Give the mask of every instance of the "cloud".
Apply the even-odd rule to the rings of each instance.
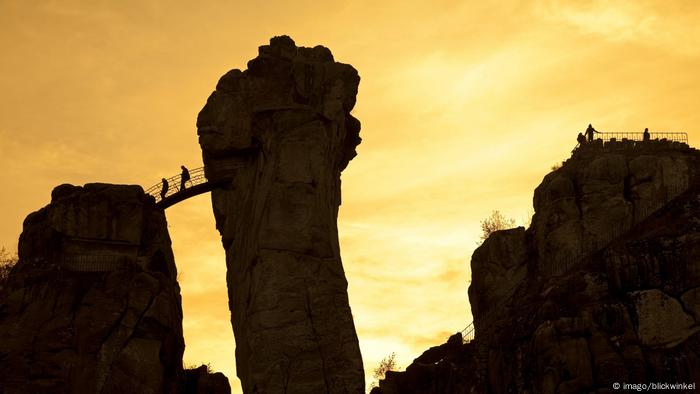
[[[578,29],[584,34],[594,35],[613,42],[652,46],[680,54],[696,56],[700,54],[700,26],[696,22],[700,16],[700,4],[693,1],[670,2],[662,1],[634,1],[612,2],[600,0],[581,2],[555,0],[546,2],[538,2],[534,12],[546,20],[567,24]]]
[[[327,44],[339,60],[354,65],[362,77],[356,113],[363,125],[359,154],[343,173],[343,200],[339,220],[340,241],[352,308],[368,375],[380,359],[395,351],[404,367],[427,348],[444,342],[449,334],[464,327],[471,317],[466,292],[470,277],[469,260],[479,234],[479,222],[495,208],[518,220],[532,208],[532,191],[553,164],[567,158],[578,132],[591,122],[600,129],[687,129],[693,142],[700,114],[695,108],[700,90],[697,56],[700,50],[697,2],[651,2],[553,1],[532,5],[521,1],[356,2],[230,3],[195,5],[184,2],[75,2],[2,2],[0,44],[4,51],[0,64],[0,163],[8,179],[17,180],[9,192],[0,193],[4,221],[0,233],[4,246],[15,245],[24,215],[47,203],[53,186],[65,182],[109,181],[149,185],[177,172],[180,164],[202,163],[193,121],[221,74],[234,67],[242,67],[272,35],[288,33],[301,45]],[[227,304],[224,252],[212,218],[210,196],[202,195],[167,209],[168,222],[178,268],[181,273],[187,362],[211,361],[213,368],[224,370],[238,392],[233,360],[234,343]]]

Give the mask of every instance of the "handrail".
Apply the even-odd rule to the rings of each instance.
[[[580,148],[584,147],[589,144],[599,141],[606,143],[629,141],[634,142],[635,147],[644,147],[647,143],[652,144],[662,142],[668,142],[679,143],[687,145],[688,143],[688,137],[686,132],[649,132],[647,139],[644,132],[601,132],[595,131],[592,141],[585,140],[585,142],[578,142],[571,152],[573,154]]]
[[[594,136],[599,136],[603,138],[596,138],[605,141],[609,141],[613,139],[618,140],[624,139],[634,141],[645,141],[643,132],[597,132]],[[649,136],[648,140],[663,140],[679,142],[687,144],[688,140],[687,132],[648,132]]]
[[[157,208],[165,209],[184,200],[213,190],[232,180],[237,170],[238,166],[231,166],[224,162],[204,167],[195,168],[189,171],[190,178],[183,185],[182,178],[182,173],[166,178],[168,186],[164,191],[162,181],[145,190],[146,193],[152,196],[155,200]]]
[[[463,343],[467,343],[471,342],[474,338],[474,334],[475,330],[474,326],[474,322],[473,320],[459,333],[462,335],[462,339]]]
[[[183,191],[187,188],[207,183],[208,181],[205,175],[204,167],[200,167],[188,171],[191,179],[185,182],[185,189],[181,189],[181,185],[182,173],[168,178],[166,178],[169,186],[164,196],[162,194],[162,181],[147,189],[145,192],[146,193],[154,197],[157,203],[158,203]]]

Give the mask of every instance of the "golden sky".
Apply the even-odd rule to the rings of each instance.
[[[577,134],[590,123],[602,131],[687,131],[692,145],[700,135],[700,3],[693,1],[632,1],[611,6],[602,1],[351,1],[238,2],[230,1],[78,1],[0,0],[0,164],[5,179],[0,194],[0,244],[15,250],[24,216],[49,202],[51,188],[62,183],[112,182],[152,186],[162,177],[177,174],[182,163],[192,168],[202,165],[195,127],[196,116],[221,75],[232,68],[242,68],[273,35],[288,34],[301,46],[329,46],[338,61],[352,64],[362,76],[355,114],[362,122],[362,144],[343,176],[343,200],[339,220],[340,239],[351,304],[368,377],[381,358],[395,351],[403,368],[428,347],[439,344],[471,320],[466,292],[470,277],[469,260],[479,235],[479,221],[496,208],[522,224],[532,212],[532,191],[553,164],[568,158]],[[230,377],[235,394],[241,392],[234,370],[234,345],[227,309],[224,254],[214,223],[209,197],[204,194],[168,209],[167,214],[177,265],[181,272],[187,364],[207,362]]]

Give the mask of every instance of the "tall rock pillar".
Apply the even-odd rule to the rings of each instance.
[[[340,173],[356,154],[355,148],[359,143],[360,122],[351,115],[360,78],[352,66],[335,62],[330,51],[322,46],[311,48],[297,47],[291,38],[283,36],[270,39],[270,45],[259,47],[259,56],[250,61],[246,71],[232,70],[221,78],[196,121],[208,179],[232,179],[212,192],[213,209],[226,253],[229,305],[236,344],[237,371],[245,393],[364,393],[364,377],[362,361],[347,294],[347,283],[341,261],[337,229],[337,215],[341,200]]]

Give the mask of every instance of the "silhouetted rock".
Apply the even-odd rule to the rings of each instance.
[[[388,371],[384,380],[380,381],[380,386],[372,389],[371,394],[426,394],[437,393],[466,394],[476,392],[480,392],[477,377],[477,368],[476,349],[473,343],[462,344],[462,336],[458,333],[452,336],[445,344],[431,348],[418,357],[404,372]]]
[[[336,222],[340,199],[340,173],[354,156],[359,139],[360,122],[351,115],[360,78],[352,66],[334,62],[330,50],[320,46],[312,48],[297,47],[289,36],[271,38],[270,45],[260,47],[259,56],[249,62],[247,71],[231,70],[223,76],[198,117],[197,126],[208,178],[222,179],[221,171],[233,174],[233,180],[223,187],[212,192],[213,209],[226,253],[229,303],[236,342],[237,371],[245,392],[364,393],[363,367],[347,293],[347,283],[341,262]]]
[[[534,200],[535,215],[532,223],[540,271],[555,273],[565,268],[567,262],[602,246],[612,238],[623,233],[654,211],[688,188],[690,179],[694,179],[699,171],[697,151],[688,149],[663,149],[663,145],[648,142],[626,149],[623,143],[609,144],[603,147],[581,150],[560,169],[547,175],[535,191]]]
[[[472,261],[480,262],[472,265],[472,284],[469,289],[471,310],[474,316],[481,316],[493,306],[498,304],[512,295],[516,286],[524,280],[527,274],[528,243],[525,229],[521,227],[512,229],[493,232],[473,254]],[[479,296],[470,295],[475,294]]]
[[[700,197],[700,153],[683,145],[662,141],[631,144],[625,142],[603,143],[594,141],[579,150],[560,168],[547,175],[534,194],[535,213],[531,227],[494,232],[472,255],[472,282],[469,291],[477,337],[457,353],[447,353],[430,368],[452,370],[427,374],[415,372],[415,366],[425,367],[425,359],[419,358],[404,372],[389,374],[376,393],[452,393],[465,391],[498,393],[515,392],[560,393],[613,392],[613,383],[700,382],[700,297]],[[458,388],[447,388],[456,377],[469,374],[468,382]],[[439,358],[431,354],[429,362]],[[695,392],[696,386],[684,392]]]
[[[185,376],[184,393],[189,394],[230,394],[231,389],[227,378],[222,372],[212,373],[206,365],[203,365],[194,369],[188,369],[184,371]]]
[[[99,184],[89,184],[82,187],[63,185],[53,190],[51,204],[26,218],[19,244],[19,261],[9,277],[7,293],[0,303],[0,393],[178,393],[182,367],[183,342],[181,300],[165,217],[162,210],[156,209],[152,197],[145,195],[140,187]]]

